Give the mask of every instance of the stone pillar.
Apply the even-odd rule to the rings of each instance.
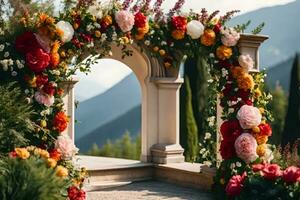
[[[179,124],[180,122],[179,117],[180,107],[179,100],[179,96],[180,88],[183,82],[183,78],[158,78],[153,80],[156,83],[158,90],[158,143],[151,147],[152,159],[153,162],[162,164],[173,163],[184,162],[184,158],[183,153],[184,151],[179,142]]]
[[[67,129],[63,132],[66,134],[75,142],[74,128],[75,124],[75,104],[74,89],[74,85],[79,81],[78,78],[74,77],[70,80],[62,81],[61,84],[62,89],[63,87],[64,93],[63,98],[64,106],[64,110],[65,110],[68,117],[69,117],[69,121]]]
[[[259,72],[259,65],[260,67],[259,60],[259,48],[264,41],[268,39],[268,36],[261,35],[245,34],[241,34],[241,37],[238,44],[240,54],[247,55],[248,53],[253,60],[255,64],[254,63],[254,68],[249,70],[252,73]],[[220,95],[218,95],[217,100],[217,139],[217,165],[219,165],[222,160],[222,158],[219,151],[222,138],[220,132],[220,127],[223,122],[221,118],[223,110],[221,106],[220,105]]]

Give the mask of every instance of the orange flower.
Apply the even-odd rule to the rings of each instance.
[[[232,55],[232,50],[231,48],[224,45],[220,46],[219,46],[216,51],[216,55],[220,60],[224,60],[230,58]]]
[[[185,31],[181,30],[175,30],[173,31],[172,32],[172,36],[174,39],[179,40],[183,39],[185,36]]]
[[[203,34],[200,39],[201,43],[206,46],[212,46],[215,42],[216,36],[215,32],[211,29],[205,29]]]
[[[50,68],[55,69],[57,67],[60,62],[60,57],[59,53],[53,53],[51,54],[51,58],[50,62],[52,67]]]
[[[250,74],[246,73],[242,76],[237,78],[237,82],[239,89],[241,89],[245,91],[246,91],[250,89],[250,90],[254,88],[254,82],[253,78]]]
[[[101,33],[99,30],[96,30],[95,33],[95,37],[100,38],[102,34]]]
[[[265,155],[266,149],[266,147],[267,149],[266,144],[260,144],[262,145],[258,145],[257,150],[256,150],[258,155],[261,157]]]
[[[57,53],[60,47],[60,42],[59,41],[55,41],[52,45],[52,49],[51,52],[53,53]]]
[[[62,96],[64,94],[64,90],[62,88],[58,88],[57,90],[57,94],[60,96]]]
[[[63,30],[62,30],[58,28],[56,28],[55,32],[58,37],[61,38],[62,38],[64,34]]]
[[[56,167],[57,163],[57,161],[51,158],[48,158],[47,161],[47,166],[51,168],[52,168]]]
[[[268,136],[257,134],[254,135],[254,136],[256,140],[259,145],[264,144],[266,144],[268,140]]]
[[[47,14],[43,13],[42,12],[39,16],[39,22],[41,23],[45,23],[49,16]]]
[[[64,112],[58,112],[55,116],[53,122],[54,129],[59,130],[57,131],[62,132],[67,128],[68,122],[68,118]]]
[[[68,176],[68,169],[67,169],[64,167],[60,165],[56,167],[56,175],[59,177],[64,177]]]
[[[142,28],[138,28],[137,30],[139,34],[144,34],[144,35],[148,33],[149,31],[149,25],[147,22],[146,25]]]
[[[145,34],[139,34],[141,33],[137,34],[136,33],[135,38],[136,40],[140,40],[144,39]]]
[[[59,161],[61,158],[61,154],[57,149],[53,149],[49,151],[50,157],[51,158],[55,160],[55,161]]]
[[[15,148],[15,151],[18,157],[25,160],[26,159],[30,157],[30,154],[26,148]]]
[[[235,66],[237,67],[233,67],[231,70],[231,73],[233,77],[233,78],[237,79],[239,77],[244,75],[245,74],[245,70],[241,67],[239,66]]]
[[[112,17],[110,15],[106,15],[102,20],[103,23],[108,26],[112,24],[113,20],[112,22]]]

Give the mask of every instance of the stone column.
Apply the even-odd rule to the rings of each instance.
[[[183,82],[183,78],[158,78],[153,80],[156,83],[158,90],[158,143],[152,146],[151,150],[152,156],[152,161],[155,163],[165,164],[170,163],[184,162],[184,158],[183,153],[184,151],[179,142],[179,124],[180,122],[179,117],[180,107],[179,100],[179,96],[180,88]]]
[[[67,129],[63,132],[66,134],[75,142],[74,128],[75,124],[75,103],[74,90],[74,86],[79,80],[78,78],[74,77],[72,79],[64,81],[61,82],[61,87],[63,88],[64,92],[63,98],[64,106],[64,110],[65,110],[68,117],[69,117],[69,121]]]

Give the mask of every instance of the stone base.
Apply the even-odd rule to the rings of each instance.
[[[184,150],[179,144],[156,144],[151,147],[152,158],[152,162],[158,164],[178,163],[180,163],[184,162],[184,158],[183,154]]]

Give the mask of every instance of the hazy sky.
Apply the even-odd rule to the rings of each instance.
[[[129,68],[122,64],[117,61],[106,60],[102,60],[98,65],[92,68],[92,73],[87,76],[83,74],[79,74],[80,81],[76,87],[76,96],[82,100],[87,99],[105,91],[114,85],[128,75],[131,71]],[[260,8],[277,5],[286,4],[295,0],[186,0],[186,4],[185,4],[183,9],[187,11],[192,8],[193,10],[198,11],[204,8],[211,12],[215,10],[219,10],[223,13],[227,11],[234,10],[241,10],[241,13],[252,11]],[[176,1],[174,0],[165,0],[163,7],[166,9],[172,8]]]

